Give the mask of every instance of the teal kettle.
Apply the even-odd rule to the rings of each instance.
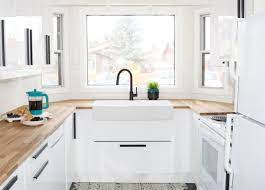
[[[49,106],[49,99],[47,94],[43,92],[39,91],[38,91],[35,89],[32,91],[27,92],[29,104],[29,110],[33,116],[39,116],[43,114],[43,109],[47,109]],[[45,99],[45,106],[43,103],[43,96]]]

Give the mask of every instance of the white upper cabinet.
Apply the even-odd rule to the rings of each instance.
[[[4,27],[3,31],[4,35],[3,41],[1,46],[5,48],[5,66],[8,68],[17,69],[23,67],[27,65],[38,65],[43,64],[44,59],[43,56],[44,49],[43,45],[42,24],[42,17],[38,16],[27,17],[21,16],[14,17],[0,17],[0,20],[2,20]]]
[[[43,48],[44,41],[42,31],[42,17],[40,16],[34,16],[30,17],[26,16],[27,17],[21,16],[17,16],[16,19],[17,25],[19,25],[16,36],[17,48],[17,60],[19,65],[32,65],[34,66],[43,64],[44,60],[44,46]]]
[[[236,17],[237,15],[237,1],[239,0],[217,0],[216,3],[215,8],[218,16],[232,16]]]
[[[265,1],[263,0],[252,0],[254,1],[253,6],[254,4],[254,14],[260,13],[264,13],[265,11]]]
[[[265,11],[265,1],[263,0],[245,0],[245,10],[246,16],[250,16],[255,14],[259,14],[263,13],[264,15]]]
[[[0,0],[0,16],[4,16],[6,17],[11,16],[15,16],[15,0]]]
[[[1,23],[0,32],[1,36],[0,41],[0,80],[5,80],[33,75],[40,74],[40,67],[44,62],[44,39],[42,31],[42,16],[43,12],[41,8],[35,10],[35,5],[41,6],[38,1],[32,4],[33,6],[27,6],[27,9],[25,8],[28,1],[20,1],[12,0],[8,1],[0,0],[0,19]],[[29,8],[35,11],[35,13],[29,12]]]
[[[15,6],[15,1],[13,0],[8,1],[2,0],[0,0],[0,35],[1,33],[0,40],[0,67],[3,66],[10,65],[14,65],[14,62],[16,62],[14,58],[15,50],[13,49],[15,45],[15,36],[14,32],[10,32],[15,25],[14,26]]]

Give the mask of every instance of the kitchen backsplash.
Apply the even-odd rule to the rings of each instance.
[[[41,86],[41,76],[34,76],[34,77],[15,79],[14,80],[2,81],[0,83],[0,115],[7,112],[20,106],[23,105],[27,104],[27,98],[26,91],[31,90],[35,88],[39,89]]]

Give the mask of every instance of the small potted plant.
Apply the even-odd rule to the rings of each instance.
[[[159,84],[157,82],[153,81],[154,82],[149,82],[148,85],[148,99],[151,100],[157,100],[159,97]]]

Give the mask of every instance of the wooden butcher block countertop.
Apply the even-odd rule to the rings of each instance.
[[[47,110],[51,113],[53,113],[54,118],[50,120],[42,126],[34,127],[30,127],[24,126],[18,122],[10,123],[5,122],[7,121],[0,121],[0,186],[18,167],[18,166],[22,164],[38,147],[46,139],[52,134],[56,131],[56,130],[73,111],[74,113],[75,107],[73,106],[53,105]]]
[[[226,114],[233,113],[234,108],[233,104],[217,102],[209,101],[198,100],[188,99],[179,99],[177,100],[170,100],[170,101],[175,109],[190,109],[196,113],[200,114],[201,115],[222,114]],[[78,109],[92,109],[93,107],[94,100],[68,100],[64,101],[58,102],[55,104],[63,105],[67,105],[74,106]]]
[[[8,123],[4,121],[0,121],[0,185],[27,159],[38,147],[46,139],[54,132],[75,109],[92,109],[94,101],[92,100],[69,100],[53,103],[48,110],[48,112],[53,113],[54,118],[50,120],[42,126],[36,127],[26,127],[19,123]],[[233,112],[233,105],[224,103],[213,102],[196,100],[170,100],[172,104],[175,109],[190,109],[197,113],[202,115],[209,114],[224,114]]]

